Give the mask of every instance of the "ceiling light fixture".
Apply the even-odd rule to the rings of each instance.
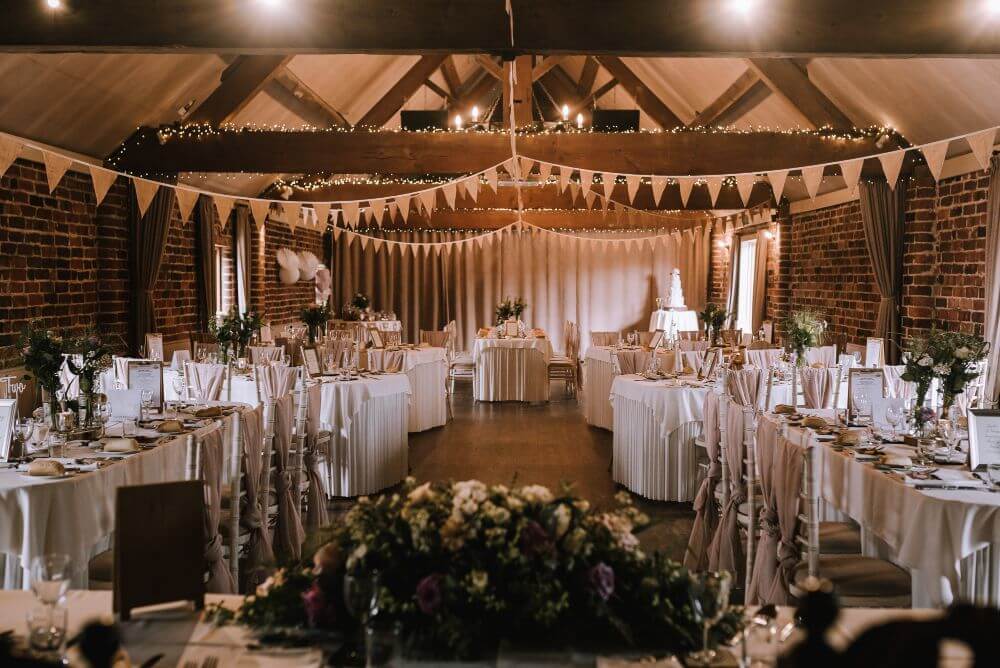
[[[62,0],[46,0],[46,5],[49,9],[54,10],[58,10],[63,8]]]
[[[730,6],[732,10],[746,18],[750,16],[758,2],[755,0],[730,0]]]

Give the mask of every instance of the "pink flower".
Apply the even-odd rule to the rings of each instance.
[[[326,595],[317,582],[314,582],[312,586],[302,596],[305,611],[310,626],[314,628],[329,628],[334,625],[336,617],[335,607],[328,601]]]
[[[615,587],[615,577],[613,569],[607,564],[600,562],[591,568],[588,573],[588,580],[592,589],[602,600],[606,601],[613,595]]]
[[[441,605],[442,599],[441,582],[444,576],[440,574],[432,574],[421,579],[416,588],[416,594],[418,606],[424,614],[431,615],[435,613]]]

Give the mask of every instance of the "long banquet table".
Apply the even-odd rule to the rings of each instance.
[[[412,395],[410,402],[408,428],[409,432],[421,432],[447,423],[447,390],[448,366],[446,350],[440,347],[416,348],[392,350],[371,349],[367,350],[367,369],[389,372],[404,372],[409,379]]]
[[[766,413],[765,419],[778,423],[779,430],[758,430],[758,434],[783,432],[786,439],[799,446],[816,446],[819,458],[821,496],[829,506],[857,522],[863,529],[865,553],[887,558],[909,569],[912,575],[914,607],[946,606],[958,599],[1000,606],[1000,493],[988,490],[918,489],[897,473],[886,473],[870,463],[857,461],[849,448],[838,451],[818,440],[814,430],[788,426],[780,416]],[[885,453],[913,457],[915,449],[900,445],[887,445]],[[956,467],[936,465],[941,469],[951,469],[953,476],[971,478],[971,474]],[[832,417],[832,410],[799,410],[804,413]],[[774,447],[759,436],[757,448]]]
[[[553,353],[552,345],[548,338],[477,338],[474,344],[472,354],[475,367],[473,388],[474,400],[479,401],[505,401],[544,402],[549,400],[548,365]]]
[[[204,420],[199,428],[171,438],[166,436],[156,447],[125,456],[103,455],[83,446],[67,446],[66,458],[113,458],[114,464],[58,479],[29,476],[12,468],[0,469],[0,551],[5,557],[4,588],[27,586],[20,570],[29,566],[35,557],[50,553],[62,553],[70,556],[74,570],[74,584],[86,585],[86,569],[89,558],[104,547],[102,543],[113,533],[115,512],[115,489],[124,486],[182,480],[185,475],[185,444],[188,434],[198,436],[213,428],[217,420]],[[235,413],[222,419],[225,443],[229,442],[236,417]],[[122,434],[109,427],[109,434]]]
[[[220,626],[199,620],[196,615],[180,613],[169,604],[137,612],[133,621],[121,623],[123,643],[132,665],[141,665],[158,655],[163,655],[156,664],[166,666],[204,665],[211,656],[221,668],[240,667],[281,668],[297,666],[321,666],[323,658],[318,650],[309,649],[269,651],[255,648],[254,638],[247,629],[232,625]],[[862,633],[875,626],[893,621],[930,621],[942,617],[939,610],[867,609],[843,609],[830,634],[830,642],[836,649],[843,649]],[[494,664],[507,666],[526,665],[627,666],[640,664],[625,662],[617,657],[601,657],[553,647],[549,654],[535,648],[530,655],[519,655],[515,652],[499,658]],[[111,618],[112,592],[70,590],[65,598],[68,611],[68,636],[74,636],[88,621]],[[28,591],[0,591],[0,629],[11,629],[17,637],[26,635],[25,613],[34,599]],[[941,665],[957,668],[972,665],[969,650],[960,644],[945,642],[940,650]],[[206,595],[206,603],[236,609],[242,601],[241,597],[229,595]],[[793,608],[780,607],[776,621],[780,628],[793,621]],[[802,638],[796,629],[787,641],[779,645],[779,652],[784,653]],[[741,648],[738,644],[730,648],[736,658],[741,657]],[[681,665],[665,661],[650,665]],[[481,661],[472,665],[489,666],[492,662]]]

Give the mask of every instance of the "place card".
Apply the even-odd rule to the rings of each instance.
[[[514,338],[519,336],[519,329],[517,321],[506,321],[504,324],[504,330],[505,336],[509,337]]]
[[[16,403],[16,399],[0,399],[0,461],[7,461],[10,454],[10,449],[15,425]]]
[[[315,348],[303,348],[303,358],[307,372],[312,378],[321,374],[319,359]]]
[[[712,378],[719,361],[721,351],[717,348],[710,348],[705,352],[705,357],[697,376],[699,380]]]
[[[152,399],[151,404],[157,411],[162,410],[164,396],[162,362],[145,360],[129,360],[127,366],[127,388],[139,391],[147,390],[151,393]]]
[[[141,401],[141,397],[140,390],[134,387],[127,389],[109,389],[105,391],[111,411],[112,419],[116,421],[124,419],[139,419],[140,415]]]
[[[1000,410],[988,409],[971,409],[968,414],[969,444],[969,465],[971,471],[986,467],[992,464],[1000,464]]]
[[[848,374],[848,388],[847,403],[850,420],[857,415],[856,397],[865,395],[871,400],[885,397],[886,382],[884,371],[880,368],[851,368]]]
[[[373,327],[369,329],[370,338],[372,342],[372,346],[377,349],[385,349],[385,343],[382,337],[381,333],[378,329]]]

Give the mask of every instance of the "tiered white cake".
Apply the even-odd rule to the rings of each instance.
[[[679,269],[675,268],[671,274],[671,280],[666,308],[673,310],[685,310],[686,307],[682,290],[680,274]]]

